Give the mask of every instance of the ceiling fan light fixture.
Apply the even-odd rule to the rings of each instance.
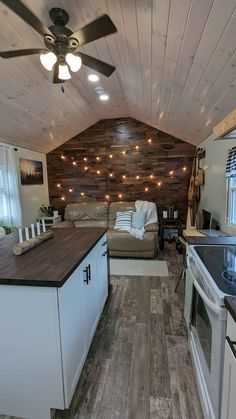
[[[107,101],[109,98],[108,94],[104,93],[99,96],[100,100],[105,101]]]
[[[71,79],[71,77],[68,66],[67,64],[59,64],[59,69],[58,78],[62,80],[67,80]]]
[[[53,67],[57,60],[57,57],[55,53],[51,52],[47,52],[47,53],[40,54],[40,60],[43,66],[43,67],[49,71],[51,71]]]
[[[65,57],[65,59],[70,68],[72,72],[76,72],[81,68],[82,62],[81,58],[80,57],[75,55],[71,53],[67,53]]]
[[[88,80],[92,82],[96,82],[100,79],[99,78],[96,74],[91,74],[88,76]]]

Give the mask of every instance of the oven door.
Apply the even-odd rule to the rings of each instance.
[[[221,398],[224,343],[226,320],[226,310],[217,304],[213,296],[206,292],[198,282],[197,280],[194,280],[193,287],[192,312],[190,330],[190,349],[192,353],[195,366],[200,394],[202,402],[206,404],[203,409],[205,418],[220,418]]]

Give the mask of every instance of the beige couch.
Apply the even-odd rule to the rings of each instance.
[[[134,237],[128,232],[116,230],[114,228],[117,211],[135,210],[135,202],[113,202],[109,204],[106,202],[80,202],[82,203],[69,204],[66,206],[65,213],[65,221],[54,226],[56,228],[93,227],[101,227],[108,228],[107,237],[108,235],[108,241],[109,255],[112,256],[128,257],[151,258],[155,257],[158,247],[158,224],[155,223],[145,226],[144,238],[141,240]]]

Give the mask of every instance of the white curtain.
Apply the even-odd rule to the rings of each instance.
[[[18,227],[22,225],[22,213],[21,208],[19,188],[16,163],[15,158],[14,151],[12,147],[6,144],[0,143],[0,224]]]

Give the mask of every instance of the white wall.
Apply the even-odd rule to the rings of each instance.
[[[215,140],[212,134],[198,146],[205,149],[206,153],[206,157],[201,161],[201,165],[204,169],[205,177],[205,184],[201,188],[201,200],[199,206],[199,211],[203,208],[212,212],[213,218],[219,222],[221,230],[230,235],[236,235],[236,228],[233,228],[226,224],[225,219],[226,197],[226,183],[225,172],[228,150],[234,146],[236,146],[236,139],[230,140]]]
[[[23,220],[23,226],[26,226],[30,224],[35,222],[39,214],[39,210],[43,203],[44,204],[49,205],[48,183],[47,172],[46,159],[46,155],[41,153],[35,152],[24,148],[18,147],[14,147],[18,150],[15,151],[16,161],[18,168],[19,182],[21,201]],[[41,185],[21,185],[20,177],[19,160],[21,158],[42,161],[43,165],[43,177],[44,183]]]

